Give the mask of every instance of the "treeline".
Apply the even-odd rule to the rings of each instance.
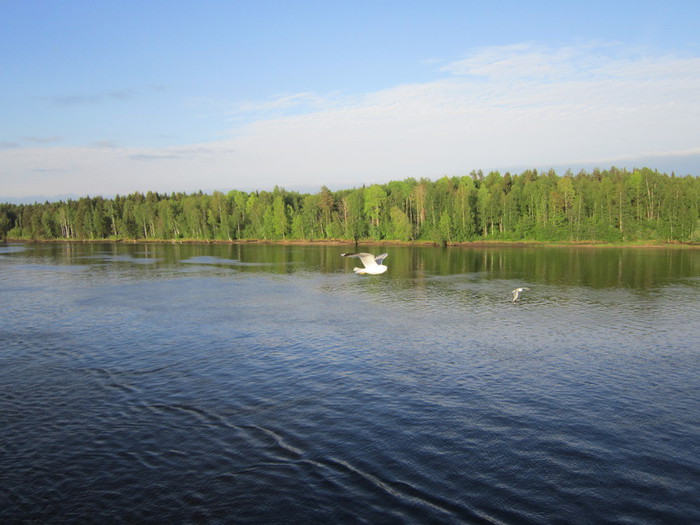
[[[553,170],[545,173],[529,170],[519,174],[475,171],[466,176],[442,178],[436,181],[411,179],[330,192],[324,185],[317,194],[296,193],[279,188],[269,191],[183,194],[135,193],[110,199],[99,197],[24,205],[0,204],[0,238],[22,239],[115,240],[320,240],[325,239],[381,241],[388,240],[451,243],[479,240],[592,241],[624,241],[653,240],[691,242],[700,242],[700,179],[692,176],[674,177],[646,168],[630,171],[613,168],[558,176]]]

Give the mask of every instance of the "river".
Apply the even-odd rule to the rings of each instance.
[[[348,246],[121,244],[0,244],[0,517],[3,522],[338,523],[700,523],[700,250],[675,248],[461,247],[360,246],[363,251],[388,252],[386,274],[368,277],[352,273],[359,261],[339,256]],[[513,304],[510,290],[522,286],[530,288]]]

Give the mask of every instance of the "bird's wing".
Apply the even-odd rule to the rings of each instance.
[[[388,253],[384,253],[375,257],[376,264],[382,264],[383,260],[388,256]]]
[[[341,256],[359,258],[362,262],[365,267],[373,266],[376,265],[375,259],[374,255],[367,253],[345,253]]]
[[[517,289],[516,289],[512,291],[513,300],[517,299],[517,298],[519,294],[519,290]]]

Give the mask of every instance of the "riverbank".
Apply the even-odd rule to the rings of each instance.
[[[700,243],[683,243],[676,241],[656,241],[612,242],[588,240],[584,241],[544,241],[522,240],[518,241],[486,240],[452,243],[440,243],[432,241],[409,241],[364,239],[357,241],[339,239],[295,240],[284,239],[280,240],[248,239],[223,240],[217,239],[204,240],[200,239],[87,239],[24,239],[8,238],[3,242],[12,243],[39,243],[54,244],[73,243],[96,244],[104,243],[111,244],[206,244],[237,245],[258,244],[299,246],[300,245],[357,246],[407,246],[471,248],[504,247],[549,247],[606,248],[681,248],[696,249],[700,248]]]

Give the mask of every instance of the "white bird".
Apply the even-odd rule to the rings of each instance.
[[[387,257],[387,253],[376,256],[368,253],[344,253],[340,256],[358,258],[362,261],[364,268],[355,267],[354,272],[358,274],[367,274],[376,275],[381,274],[387,271],[388,267],[382,264],[383,260]]]
[[[525,287],[521,287],[514,289],[512,292],[513,297],[513,301],[511,302],[515,303],[519,298],[520,293],[524,291],[525,290],[530,290],[529,288]]]

